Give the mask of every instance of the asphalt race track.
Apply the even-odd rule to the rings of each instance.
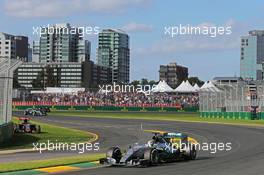
[[[48,117],[42,117],[37,119],[45,122],[93,132],[99,135],[100,151],[105,151],[108,147],[118,145],[125,149],[130,144],[137,142],[145,142],[151,138],[151,134],[142,131],[141,124],[144,130],[147,129],[171,131],[177,131],[186,133],[193,137],[201,143],[205,142],[209,143],[218,142],[216,143],[223,142],[224,143],[231,142],[232,149],[229,151],[218,151],[217,153],[213,154],[208,151],[199,151],[198,154],[197,160],[187,162],[183,161],[146,168],[126,167],[107,167],[84,170],[66,173],[62,174],[89,175],[142,175],[176,175],[174,174],[187,175],[210,175],[214,174],[221,175],[260,175],[264,174],[264,128],[259,128],[225,125],[198,123],[171,122],[167,121],[133,120],[110,119],[75,117],[57,117],[49,115]],[[30,153],[22,155],[32,156],[36,156],[36,153]],[[48,157],[49,153],[45,153],[40,156]],[[63,156],[64,154],[60,153],[56,153]],[[15,154],[19,160],[18,155]]]

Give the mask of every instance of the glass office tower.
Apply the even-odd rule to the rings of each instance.
[[[263,80],[263,75],[262,64],[264,61],[264,31],[260,30],[253,30],[255,31],[250,31],[248,36],[242,36],[241,39],[241,47],[240,68],[240,75],[243,79],[248,80]]]
[[[88,41],[83,40],[83,37],[80,30],[74,27],[71,27],[70,24],[66,23],[67,24],[57,24],[53,26],[47,27],[43,27],[41,33],[39,44],[39,48],[40,54],[39,61],[42,62],[81,62],[85,60],[89,60],[90,54],[90,42]]]
[[[120,30],[112,29],[106,29],[99,33],[99,40],[97,52],[97,64],[103,66],[108,67],[112,69],[112,82],[125,83],[129,83],[130,60],[129,38],[129,36],[124,32]]]

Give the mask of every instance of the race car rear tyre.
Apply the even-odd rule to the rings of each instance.
[[[108,158],[112,158],[116,160],[116,163],[119,163],[122,157],[121,149],[118,147],[111,147],[106,153],[106,157]]]
[[[196,152],[195,146],[192,146],[191,150],[189,150],[187,155],[184,155],[184,159],[187,160],[195,160],[197,155],[197,150]]]
[[[150,166],[151,165],[157,165],[159,162],[159,155],[158,150],[151,148],[146,150],[145,149],[144,156],[144,160],[147,160]]]

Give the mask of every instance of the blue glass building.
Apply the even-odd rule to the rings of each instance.
[[[264,30],[252,30],[254,31],[250,31],[248,36],[242,36],[241,39],[241,47],[240,68],[240,75],[243,79],[248,80],[263,80],[263,73],[262,64],[264,61]]]

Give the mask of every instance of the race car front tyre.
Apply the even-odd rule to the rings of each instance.
[[[195,160],[197,155],[197,152],[195,148],[194,147],[191,151],[190,158],[190,160]]]
[[[116,163],[119,163],[122,157],[121,149],[118,147],[111,147],[106,153],[106,157],[108,158],[112,158],[116,160]]]
[[[145,150],[144,155],[144,160],[148,161],[149,165],[157,165],[159,162],[159,155],[158,150],[152,148],[148,148],[150,149]]]
[[[41,133],[41,129],[40,125],[36,125],[36,133]]]
[[[13,124],[14,129],[14,133],[19,133],[19,125],[17,124]]]

